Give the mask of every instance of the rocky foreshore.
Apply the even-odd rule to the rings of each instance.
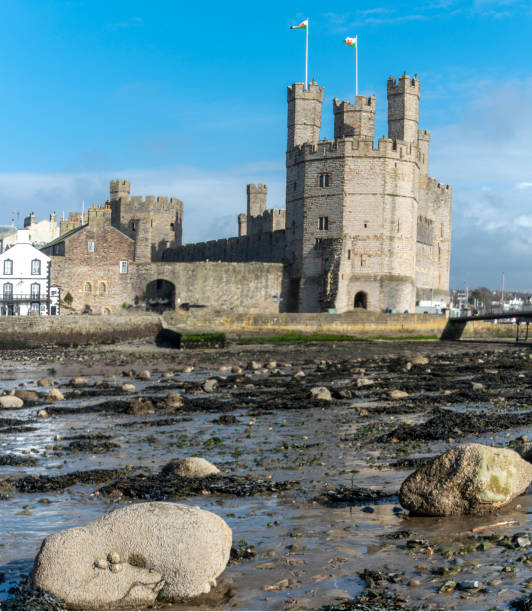
[[[532,476],[529,436],[532,423],[532,353],[528,347],[501,343],[359,342],[242,346],[196,351],[172,351],[139,341],[118,346],[5,352],[1,363],[0,428],[3,444],[0,456],[0,587],[5,609],[41,609],[172,606],[185,601],[187,606],[280,609],[438,609],[525,606],[532,583],[532,528],[529,523],[532,498],[527,492]],[[200,558],[215,563],[189,590],[171,586],[174,574],[193,575],[197,570],[165,565],[158,556],[167,541],[198,540],[205,527],[188,528],[157,519],[162,535],[155,537],[157,527],[128,527],[126,538],[93,535],[116,517],[120,526],[134,520],[131,510],[151,507],[150,517],[165,507],[203,512],[226,525],[232,534],[220,550],[213,535],[206,543]],[[99,584],[92,596],[88,584]]]

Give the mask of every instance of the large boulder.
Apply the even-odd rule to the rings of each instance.
[[[442,516],[466,514],[480,514],[492,511],[505,505],[519,495],[525,492],[532,480],[532,464],[525,461],[513,450],[506,448],[496,448],[478,444],[464,444],[448,450],[411,474],[402,484],[399,494],[400,504],[414,514],[433,516]]]
[[[162,468],[161,473],[167,476],[175,476],[195,478],[200,478],[215,474],[219,474],[220,470],[214,465],[208,461],[200,457],[187,457],[173,460],[168,463]]]
[[[158,593],[160,599],[176,602],[209,592],[228,562],[232,540],[232,531],[220,517],[197,507],[165,502],[151,502],[132,505],[114,511],[87,525],[58,532],[45,538],[35,560],[32,576],[33,586],[45,589],[66,602],[68,608],[91,609],[108,607],[143,606],[153,602]]]
[[[9,395],[5,396],[0,396],[0,408],[10,409],[11,408],[19,408],[23,407],[24,403],[22,399],[13,395]]]

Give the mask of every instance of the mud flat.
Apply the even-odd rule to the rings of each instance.
[[[233,345],[221,350],[172,351],[142,340],[119,345],[50,350],[3,351],[0,363],[0,388],[7,393],[14,389],[34,391],[39,395],[21,408],[0,410],[0,597],[10,609],[61,609],[61,603],[45,593],[33,592],[24,582],[43,538],[50,533],[94,520],[105,511],[148,499],[190,503],[220,515],[233,530],[233,557],[217,588],[202,600],[185,604],[182,608],[251,609],[529,609],[532,589],[532,495],[528,492],[494,515],[440,518],[410,516],[400,507],[396,493],[405,477],[429,458],[461,442],[480,442],[494,446],[514,446],[523,435],[532,438],[532,346],[498,342],[347,342],[294,345]],[[202,456],[222,471],[205,479],[173,477],[162,469],[172,458]],[[66,399],[52,403],[46,399],[51,386],[61,391]],[[312,399],[316,387],[326,387],[331,399]]]

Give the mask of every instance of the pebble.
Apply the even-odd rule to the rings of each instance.
[[[116,551],[110,551],[107,556],[107,560],[112,564],[120,564],[121,560],[120,553]]]
[[[185,373],[191,373],[194,369],[194,367],[192,366],[187,366],[183,368],[182,372]]]
[[[49,390],[47,397],[48,401],[61,401],[65,399],[64,396],[61,391],[55,388],[53,388]]]
[[[137,378],[143,380],[148,380],[151,378],[151,374],[150,371],[146,370],[142,370],[137,376]]]
[[[419,580],[413,579],[408,582],[408,586],[411,587],[417,587],[421,584]]]
[[[135,387],[134,385],[129,383],[124,383],[126,384],[121,385],[120,389],[123,391],[128,392],[133,392],[135,391]]]
[[[468,590],[480,588],[481,584],[479,581],[473,580],[467,580],[460,582],[458,585],[460,589],[464,590]]]
[[[101,569],[107,569],[109,568],[109,564],[107,560],[102,558],[98,559],[97,559],[94,564],[96,568]]]
[[[124,568],[124,564],[119,563],[117,564],[111,564],[110,567],[110,571],[113,573],[117,573],[121,572]]]
[[[37,417],[41,418],[45,418],[49,416],[47,411],[44,409],[42,409],[37,412]]]

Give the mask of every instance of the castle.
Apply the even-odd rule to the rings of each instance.
[[[111,180],[109,200],[102,206],[90,208],[87,216],[75,212],[61,222],[61,235],[42,249],[51,257],[52,282],[71,295],[73,307],[98,312],[114,312],[125,303],[146,303],[174,308],[183,302],[242,312],[345,312],[358,308],[379,311],[413,312],[421,300],[448,302],[452,189],[428,176],[430,133],[418,128],[420,81],[405,74],[398,79],[388,78],[388,137],[374,141],[376,97],[356,96],[355,103],[333,100],[334,139],[321,139],[320,133],[324,90],[313,80],[306,89],[301,82],[288,87],[286,174],[286,209],[267,209],[267,185],[247,185],[247,212],[238,216],[238,237],[182,245],[183,203],[176,198],[131,195],[129,180]]]
[[[376,148],[374,142],[376,97],[356,96],[355,103],[333,100],[334,139],[320,139],[323,91],[314,80],[306,89],[301,82],[288,87],[287,151],[286,156],[286,210],[267,210],[267,185],[247,185],[247,213],[238,216],[239,237],[168,248],[162,255],[163,260],[177,262],[211,261],[284,263],[286,276],[283,310],[298,312],[348,311],[356,307],[377,311],[390,310],[414,312],[416,303],[425,300],[448,302],[452,189],[428,175],[430,133],[419,129],[420,81],[405,74],[397,80],[391,75],[387,83],[388,113],[388,137],[379,139]]]

